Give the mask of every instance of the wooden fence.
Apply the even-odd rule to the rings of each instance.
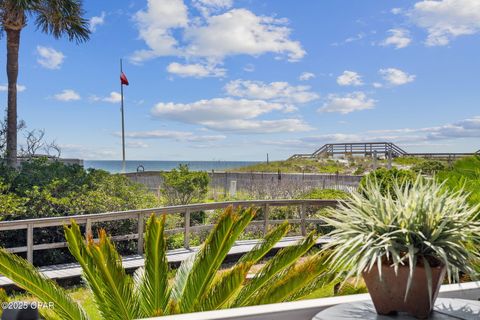
[[[229,206],[238,207],[255,207],[263,209],[263,220],[255,220],[250,224],[263,226],[263,232],[266,233],[270,224],[278,224],[286,220],[273,220],[269,218],[269,212],[271,207],[295,206],[299,208],[299,215],[297,219],[287,219],[291,224],[299,224],[302,235],[306,234],[306,223],[321,224],[323,219],[307,219],[306,214],[306,207],[313,207],[319,208],[337,206],[338,200],[253,200],[246,201],[218,202],[154,208],[148,209],[92,214],[20,220],[0,221],[0,232],[10,230],[27,230],[26,244],[22,246],[5,248],[11,252],[17,253],[26,252],[27,260],[32,263],[34,251],[63,248],[68,247],[66,242],[34,244],[34,229],[63,226],[69,224],[73,218],[79,225],[85,225],[85,234],[92,234],[92,224],[112,221],[129,220],[137,220],[137,233],[112,236],[113,241],[137,240],[137,248],[138,254],[143,254],[143,235],[146,219],[150,214],[182,214],[184,219],[183,228],[166,230],[166,234],[184,233],[184,247],[188,249],[190,241],[190,234],[199,231],[212,229],[214,225],[203,225],[191,226],[190,213],[225,208]]]

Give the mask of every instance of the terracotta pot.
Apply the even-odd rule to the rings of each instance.
[[[386,315],[397,312],[405,312],[420,319],[427,319],[432,310],[440,288],[443,282],[445,276],[446,270],[445,266],[432,267],[432,300],[429,302],[427,279],[424,267],[419,265],[415,269],[412,283],[406,301],[405,295],[409,273],[409,266],[400,266],[396,275],[394,269],[384,262],[382,265],[382,278],[380,281],[377,264],[368,272],[363,272],[363,277],[376,310],[378,314]]]

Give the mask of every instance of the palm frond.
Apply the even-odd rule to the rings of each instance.
[[[240,258],[238,262],[248,262],[252,264],[252,265],[256,263],[261,259],[273,248],[273,246],[287,234],[290,228],[288,221],[283,222],[283,223],[272,229],[266,234],[264,239],[259,243],[251,250]]]
[[[89,20],[83,17],[84,13],[82,6],[82,2],[77,0],[50,0],[48,1],[36,1],[30,6],[29,11],[32,15],[36,15],[36,19],[35,23],[37,28],[43,32],[52,35],[56,38],[66,35],[70,41],[83,42],[87,41],[90,35]]]
[[[98,274],[104,297],[104,299],[97,307],[105,319],[112,319],[125,320],[138,318],[139,311],[138,300],[134,293],[134,286],[132,278],[126,274],[122,264],[121,258],[111,242],[110,238],[106,235],[105,230],[100,230],[98,243],[94,243],[93,241],[89,241],[87,249],[93,260]]]
[[[255,294],[251,304],[257,305],[261,304],[276,303],[287,301],[292,301],[291,297],[300,292],[302,296],[308,294],[307,290],[302,290],[306,287],[313,291],[330,280],[327,270],[326,255],[324,254],[318,254],[307,258],[303,261],[294,265],[285,275],[283,275],[263,288],[256,294]],[[309,287],[312,281],[316,283],[316,288]],[[319,281],[321,279],[324,281]]]
[[[147,222],[145,237],[145,265],[138,286],[140,309],[141,307],[143,317],[163,316],[168,300],[168,263],[166,255],[166,243],[164,235],[165,215],[160,219],[156,218],[153,213]]]
[[[224,211],[217,224],[205,241],[196,255],[185,282],[185,286],[178,302],[179,303],[181,312],[190,312],[197,302],[200,297],[206,292],[220,266],[240,233],[244,230],[253,217],[255,213],[254,209],[242,210],[238,213],[234,212],[231,206]]]
[[[248,305],[252,302],[252,297],[256,292],[277,275],[277,273],[288,268],[294,264],[298,258],[307,252],[316,242],[316,238],[313,232],[309,234],[296,245],[281,249],[271,260],[269,260],[266,264],[255,276],[248,284],[244,286],[232,304],[232,307],[236,307]]]
[[[235,266],[217,276],[217,278],[206,293],[201,298],[195,307],[195,311],[205,311],[219,309],[227,303],[238,291],[246,277],[251,265],[248,263],[237,263]]]
[[[92,257],[88,252],[86,244],[78,225],[74,220],[71,220],[70,226],[66,225],[64,227],[64,232],[66,240],[67,240],[68,248],[70,252],[80,265],[82,269],[82,275],[87,285],[93,293],[95,301],[97,305],[103,303],[103,289],[99,275],[96,270],[95,263]]]
[[[69,296],[66,291],[61,288],[52,280],[48,279],[29,263],[25,260],[1,248],[0,251],[0,273],[7,277],[20,287],[36,297],[43,303],[55,302],[55,307],[52,311],[62,319],[75,320],[87,320],[88,317],[82,307]]]

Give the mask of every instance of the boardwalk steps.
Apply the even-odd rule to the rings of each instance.
[[[357,155],[372,156],[375,154],[381,156],[396,158],[397,157],[416,157],[430,159],[453,160],[458,158],[480,154],[480,150],[473,153],[409,153],[393,143],[389,142],[361,142],[359,143],[332,143],[323,145],[322,147],[316,150],[311,154],[294,154],[287,160],[298,159],[312,159],[326,157],[331,157],[335,155],[341,155],[346,156]]]

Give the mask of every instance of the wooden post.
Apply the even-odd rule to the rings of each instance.
[[[268,232],[269,222],[269,206],[270,205],[266,204],[264,206],[264,234],[265,236]]]
[[[189,249],[190,247],[190,210],[187,209],[184,214],[184,247],[185,249]]]
[[[306,224],[305,219],[306,209],[304,204],[303,203],[300,207],[300,212],[301,226],[301,230],[302,236],[306,236]]]
[[[137,234],[138,232],[137,247],[137,253],[140,255],[142,255],[144,250],[144,236],[143,238],[144,230],[144,214],[142,213],[140,213],[136,216],[138,217]]]
[[[390,150],[392,149],[388,150],[388,158],[387,167],[388,169],[392,169],[392,150]]]
[[[91,235],[92,235],[92,230],[91,219],[88,219],[87,217],[85,228],[85,238],[88,239],[88,236]]]
[[[33,264],[33,224],[28,224],[27,229],[27,260],[29,263]]]

